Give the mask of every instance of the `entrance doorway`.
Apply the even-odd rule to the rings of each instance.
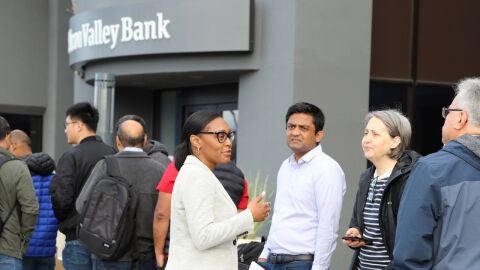
[[[42,151],[42,135],[43,117],[38,115],[33,115],[11,114],[4,114],[0,114],[8,121],[12,130],[19,129],[23,131],[28,134],[31,139],[32,145],[31,145],[33,153]]]

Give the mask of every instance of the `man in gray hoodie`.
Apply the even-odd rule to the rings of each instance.
[[[419,160],[411,174],[403,195],[399,210],[394,253],[394,261],[395,269],[478,269],[480,254],[480,246],[476,240],[480,232],[480,164],[480,78],[472,78],[461,81],[457,87],[457,94],[448,108],[443,108],[442,115],[445,119],[442,131],[442,140],[445,145],[441,150]]]

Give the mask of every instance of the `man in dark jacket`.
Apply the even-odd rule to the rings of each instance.
[[[76,145],[64,153],[59,160],[56,173],[52,180],[50,187],[50,191],[55,215],[58,221],[60,231],[65,234],[66,238],[65,247],[62,254],[63,260],[63,264],[66,269],[92,269],[90,252],[86,249],[78,242],[76,232],[77,226],[79,222],[79,216],[75,208],[75,202],[85,182],[96,163],[105,155],[113,154],[115,151],[112,147],[103,143],[100,137],[96,136],[96,132],[99,116],[97,109],[90,104],[85,102],[75,104],[66,111],[65,130],[68,144]]]
[[[144,152],[146,152],[150,157],[158,162],[164,166],[165,169],[168,165],[169,165],[171,161],[168,157],[168,152],[165,146],[161,143],[157,141],[149,139],[143,148]]]
[[[47,154],[43,152],[32,154],[31,141],[28,135],[21,130],[12,130],[10,137],[10,147],[9,151],[18,158],[25,161],[30,171],[36,194],[40,207],[38,220],[23,259],[23,270],[48,269],[53,270],[55,266],[56,240],[57,230],[57,221],[53,213],[51,198],[48,191],[55,167],[54,160]]]
[[[420,159],[412,171],[400,204],[394,252],[394,261],[395,269],[479,269],[480,246],[476,240],[480,232],[480,164],[480,78],[462,80],[457,87],[457,94],[449,107],[442,110],[442,115],[445,119],[442,131],[443,148],[437,152]]]
[[[119,151],[115,156],[119,166],[120,173],[128,182],[132,184],[138,197],[138,204],[136,220],[135,238],[132,242],[131,248],[119,259],[114,261],[105,261],[94,257],[93,269],[150,269],[155,270],[156,268],[153,240],[153,216],[158,194],[155,188],[158,181],[164,171],[163,167],[145,153],[142,149],[147,139],[145,131],[144,121],[131,120],[127,120],[118,125],[116,140],[116,145]],[[105,161],[101,160],[97,164],[79,196],[77,200],[76,205],[78,212],[82,212],[83,208],[91,193],[94,184],[101,178],[106,176],[107,170]]]
[[[36,223],[39,208],[29,171],[24,162],[17,160],[12,160],[4,163],[0,168],[0,217],[4,223],[4,227],[0,239],[0,270],[21,269],[22,265],[22,257],[33,230]],[[4,118],[0,116],[0,158],[14,158],[7,150],[10,146],[9,135],[10,131],[10,127],[8,123]]]

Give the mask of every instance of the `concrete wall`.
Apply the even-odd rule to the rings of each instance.
[[[0,43],[0,111],[22,114],[30,114],[43,115],[43,136],[42,149],[57,159],[66,147],[63,131],[64,115],[64,108],[72,102],[73,87],[72,80],[72,73],[68,65],[67,44],[67,37],[68,19],[71,15],[67,10],[69,6],[69,1],[50,0],[46,1],[33,1],[20,0],[4,2],[0,11],[0,35],[3,39]]]
[[[2,37],[0,44],[0,104],[46,107],[47,101],[47,93],[48,69],[45,67],[48,60],[48,47],[49,5],[41,1],[36,1],[21,0],[17,1],[10,1],[3,3],[0,12],[0,34]]]
[[[65,112],[68,107],[73,104],[73,73],[68,65],[67,42],[68,20],[71,15],[67,10],[70,8],[70,1],[50,0],[48,2],[49,12],[48,17],[48,62],[44,63],[43,69],[48,70],[47,98],[46,109],[44,117],[44,128],[43,145],[44,151],[52,155],[53,158],[57,160],[64,151],[69,147],[66,142],[64,131]],[[42,54],[45,52],[36,52]]]
[[[363,119],[368,110],[369,98],[370,48],[372,1],[337,0],[331,1],[317,1],[299,0],[297,4],[296,14],[297,18],[295,40],[297,40],[295,54],[295,90],[294,101],[309,101],[318,105],[326,114],[325,137],[323,142],[324,150],[339,162],[345,172],[347,181],[347,192],[345,196],[340,225],[339,236],[343,235],[348,225],[352,212],[357,186],[358,177],[365,168],[366,164],[361,147],[361,140],[364,128]],[[351,250],[338,241],[331,265],[332,269],[347,269],[350,262]]]

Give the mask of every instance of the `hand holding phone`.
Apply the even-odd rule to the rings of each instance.
[[[344,240],[356,242],[356,241],[360,242],[364,242],[366,244],[371,244],[371,241],[365,239],[360,237],[354,236],[343,236],[342,239]]]

